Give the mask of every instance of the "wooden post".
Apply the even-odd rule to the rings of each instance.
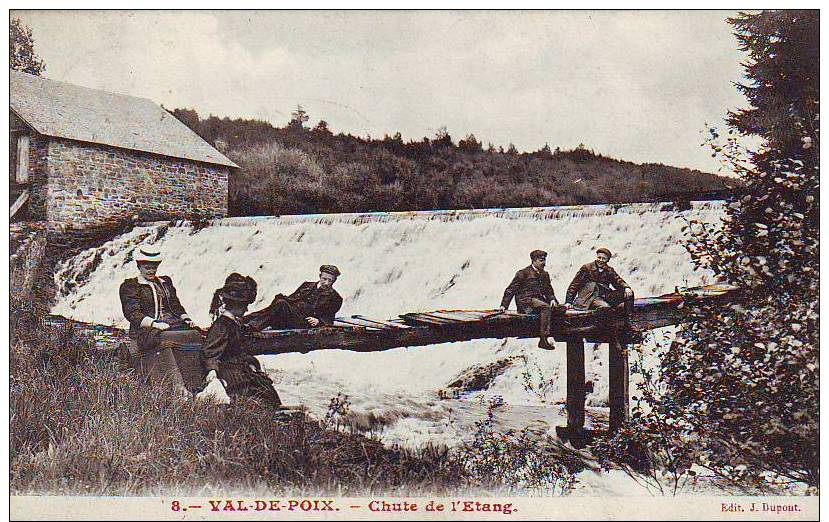
[[[613,335],[609,341],[609,404],[610,410],[609,431],[612,433],[618,430],[627,418],[629,398],[628,389],[628,364],[626,350],[619,340],[618,335]]]
[[[567,396],[566,400],[567,420],[567,428],[569,433],[582,430],[585,423],[585,365],[584,342],[581,338],[567,339]]]
[[[630,417],[630,381],[629,383],[630,372],[628,351],[628,345],[622,344],[621,346],[623,354],[624,368],[624,408],[624,417],[627,421]]]

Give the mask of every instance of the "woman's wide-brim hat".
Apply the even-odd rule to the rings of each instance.
[[[136,248],[133,253],[133,257],[136,263],[162,263],[163,257],[158,247],[151,245],[143,245]]]
[[[256,300],[256,284],[252,278],[242,276],[244,280],[236,279],[231,281],[227,281],[223,288],[219,291],[222,299],[250,304]]]

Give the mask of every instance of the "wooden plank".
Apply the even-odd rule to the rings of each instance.
[[[361,315],[353,315],[352,318],[355,319],[359,319],[371,323],[389,328],[394,328],[403,329],[411,327],[403,323],[395,320],[385,320],[373,319],[367,318]]]
[[[351,318],[338,318],[334,321],[336,326],[338,322],[348,326],[355,327],[377,330],[385,328],[374,323],[369,323],[361,319]]]
[[[403,318],[409,325],[429,324],[436,325],[457,324],[457,321],[435,317],[427,313],[411,313],[409,314],[404,314],[399,317]]]
[[[439,312],[429,312],[421,314],[435,319],[444,321],[447,324],[451,324],[468,323],[472,322],[468,318],[462,317],[443,314]]]
[[[612,434],[620,429],[627,418],[627,410],[626,397],[628,394],[625,388],[628,381],[626,358],[624,352],[624,347],[618,338],[614,337],[609,341],[608,361],[609,377],[608,398],[610,413],[609,430]]]
[[[29,192],[26,188],[20,195],[17,199],[14,204],[11,205],[10,210],[10,219],[13,218],[23,205],[28,201],[29,197]]]
[[[490,310],[438,310],[429,313],[450,319],[455,318],[460,320],[464,319],[467,321],[481,321],[490,319],[501,315],[505,313],[505,311],[489,309]]]
[[[449,310],[442,309],[434,311],[435,313],[456,315],[460,316],[467,317],[471,320],[479,320],[491,311],[489,310]]]
[[[469,322],[480,321],[485,316],[462,311],[448,311],[438,310],[428,314],[433,316],[457,322]]]

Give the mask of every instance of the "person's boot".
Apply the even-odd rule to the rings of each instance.
[[[571,447],[577,450],[584,449],[591,441],[591,437],[585,429],[580,428],[557,426],[556,428],[556,434],[563,444],[570,444]]]
[[[555,348],[554,344],[551,344],[548,340],[546,335],[543,335],[539,338],[538,347],[547,350],[554,350]]]
[[[573,448],[578,450],[583,449],[588,445],[590,441],[590,437],[586,430],[582,429],[571,429],[569,435],[569,439],[568,441]]]

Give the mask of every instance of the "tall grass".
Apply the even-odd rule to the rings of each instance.
[[[289,419],[252,400],[238,400],[227,406],[177,399],[171,389],[143,384],[137,376],[121,367],[114,356],[97,353],[93,343],[69,325],[51,326],[24,310],[13,310],[14,323],[10,357],[10,462],[11,490],[16,493],[135,495],[174,491],[182,492],[229,491],[311,491],[344,494],[368,494],[374,492],[438,492],[458,488],[468,481],[460,463],[444,448],[429,447],[419,451],[390,448],[366,437],[329,430],[299,415]]]

